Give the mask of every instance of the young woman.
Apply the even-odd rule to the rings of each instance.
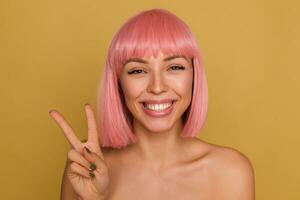
[[[162,9],[153,9],[141,12],[129,19],[119,30],[115,35],[109,48],[105,69],[97,104],[98,108],[99,124],[90,105],[86,103],[85,108],[88,124],[88,138],[85,142],[79,140],[70,126],[58,111],[52,110],[50,114],[60,126],[72,147],[69,152],[62,184],[61,199],[66,200],[76,199],[91,200],[168,200],[254,200],[254,173],[251,163],[245,155],[232,148],[211,144],[197,138],[197,134],[202,128],[206,119],[208,103],[207,85],[202,61],[196,41],[187,25],[172,13]]]

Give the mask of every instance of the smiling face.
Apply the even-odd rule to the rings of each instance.
[[[166,131],[173,127],[175,123],[181,123],[181,117],[191,103],[193,83],[193,68],[191,59],[180,56],[164,56],[161,52],[157,57],[133,58],[126,61],[122,69],[120,76],[120,82],[126,105],[133,117],[134,123],[138,123],[147,129],[152,132],[159,132]]]

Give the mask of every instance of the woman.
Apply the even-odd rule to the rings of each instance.
[[[186,24],[173,14],[163,9],[153,9],[144,11],[134,16],[125,23],[115,35],[109,48],[104,77],[98,103],[100,107],[98,111],[100,127],[98,126],[91,106],[87,104],[85,108],[88,124],[88,140],[81,142],[59,112],[53,110],[50,114],[60,126],[72,147],[69,153],[62,184],[61,199],[66,200],[72,199],[95,200],[124,200],[131,199],[144,200],[148,199],[155,200],[175,199],[196,200],[254,200],[254,173],[250,161],[240,152],[232,148],[220,146],[208,143],[196,138],[196,134],[202,129],[207,113],[207,85],[205,75],[196,40]]]

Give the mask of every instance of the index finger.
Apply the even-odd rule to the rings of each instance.
[[[54,110],[53,110],[49,112],[50,116],[54,119],[61,128],[62,129],[64,134],[66,138],[70,144],[75,150],[80,151],[81,143],[81,142],[76,136],[73,130],[64,118],[58,111]]]

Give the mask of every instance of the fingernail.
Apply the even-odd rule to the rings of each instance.
[[[95,170],[96,169],[96,165],[94,163],[90,163],[90,168],[91,170]]]
[[[85,106],[89,105],[89,103],[85,103]]]
[[[92,152],[85,146],[86,147],[84,147],[89,154]]]
[[[49,112],[50,115],[51,113],[53,110],[54,109],[50,109]]]
[[[94,178],[95,176],[96,175],[92,172],[89,172],[90,177]]]

